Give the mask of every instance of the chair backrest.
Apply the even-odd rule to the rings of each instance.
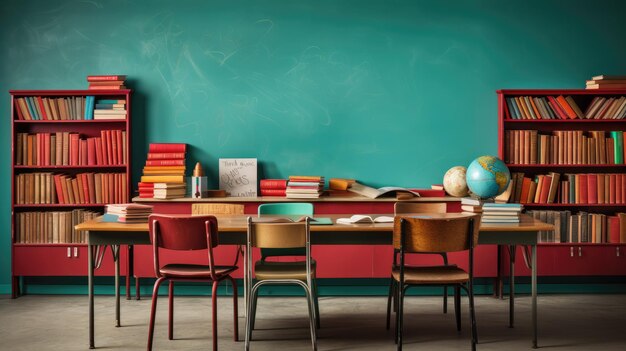
[[[303,215],[312,216],[314,213],[314,209],[313,204],[309,203],[268,203],[259,205],[258,210],[258,215],[268,214],[281,215]]]
[[[244,205],[240,204],[213,203],[212,203],[193,203],[192,206],[192,214],[196,215],[211,214],[217,215],[222,214],[244,214]]]
[[[249,239],[251,247],[270,249],[283,249],[306,248],[309,237],[309,224],[305,222],[285,223],[255,223],[251,221],[248,226]]]
[[[472,249],[477,244],[480,222],[480,216],[469,216],[454,218],[424,218],[405,216],[396,216],[394,220],[393,244],[394,249],[401,250],[408,253],[431,252],[449,252],[462,251]]]
[[[149,224],[150,238],[153,244],[158,248],[162,248],[172,250],[201,250],[209,248],[209,241],[211,249],[218,245],[217,226],[217,219],[213,216],[189,216],[167,215],[153,214],[149,216]]]
[[[314,212],[314,207],[312,203],[294,203],[268,203],[259,205],[258,210],[258,215],[270,214],[275,215],[290,215],[313,216]],[[261,254],[262,258],[281,256],[302,256],[306,255],[305,250],[298,248],[285,249],[271,248],[261,248]]]
[[[394,206],[394,213],[397,215],[401,214],[418,213],[447,213],[447,207],[446,203],[429,203],[407,202],[396,202]]]

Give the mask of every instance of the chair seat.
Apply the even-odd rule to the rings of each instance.
[[[306,281],[306,261],[288,262],[262,261],[257,261],[255,265],[255,277],[257,280],[280,279],[293,279]],[[315,277],[315,269],[316,265],[315,261],[312,261],[311,266],[311,271],[312,277]]]
[[[469,274],[462,269],[454,265],[449,265],[447,266],[433,266],[417,267],[405,266],[404,273],[404,282],[408,284],[455,284],[469,282]],[[398,282],[400,278],[400,272],[399,268],[395,267],[392,270],[392,277]]]
[[[171,278],[205,278],[210,279],[210,267],[207,265],[183,264],[167,264],[160,268],[160,272],[164,277]],[[227,275],[236,270],[237,266],[214,266],[215,273],[218,277]]]

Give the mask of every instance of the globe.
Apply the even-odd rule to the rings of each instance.
[[[507,189],[510,181],[510,173],[503,161],[493,156],[481,156],[472,161],[467,170],[466,177],[466,181],[470,191],[474,194],[481,198],[492,198],[501,194]]]
[[[466,181],[466,168],[462,166],[456,166],[449,169],[445,174],[443,180],[443,185],[444,189],[449,195],[457,197],[463,197],[468,195],[468,187]]]

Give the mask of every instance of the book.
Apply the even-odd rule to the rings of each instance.
[[[353,179],[335,178],[331,178],[330,180],[329,178],[329,189],[336,190],[348,190],[348,188],[356,181]]]
[[[309,217],[309,224],[314,225],[332,225],[333,223],[331,218],[325,217],[319,217],[297,216],[285,216],[275,217],[260,216],[256,217],[252,217],[252,221],[256,223],[287,223],[304,222]]]
[[[150,143],[148,153],[154,153],[185,153],[187,148],[187,144],[183,143]]]
[[[125,81],[126,79],[126,75],[91,75],[87,76],[87,81],[90,82],[112,81]]]
[[[470,197],[464,197],[462,198],[461,199],[461,204],[464,205],[482,206],[484,204],[493,202],[492,200],[488,199],[484,200]]]
[[[596,81],[597,80],[626,80],[626,76],[618,75],[598,75],[592,77],[592,80]]]
[[[386,216],[382,216],[374,217],[366,215],[354,215],[348,218],[338,218],[336,222],[339,224],[356,224],[379,223],[391,223],[394,221],[394,217]]]
[[[421,195],[419,193],[406,188],[388,186],[390,187],[382,187],[377,189],[372,187],[366,186],[355,181],[347,190],[369,198],[378,198],[382,196],[391,194],[396,195],[399,193],[412,194],[410,195],[418,197]]]

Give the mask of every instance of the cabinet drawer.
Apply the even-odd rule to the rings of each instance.
[[[86,246],[15,246],[13,259],[14,265],[14,275],[19,276],[88,276],[88,252]],[[110,248],[107,248],[101,267],[95,271],[95,274],[101,276],[110,276],[114,275],[114,264]],[[126,263],[127,251],[126,247],[122,247],[121,252],[120,271],[123,276],[126,271]]]

